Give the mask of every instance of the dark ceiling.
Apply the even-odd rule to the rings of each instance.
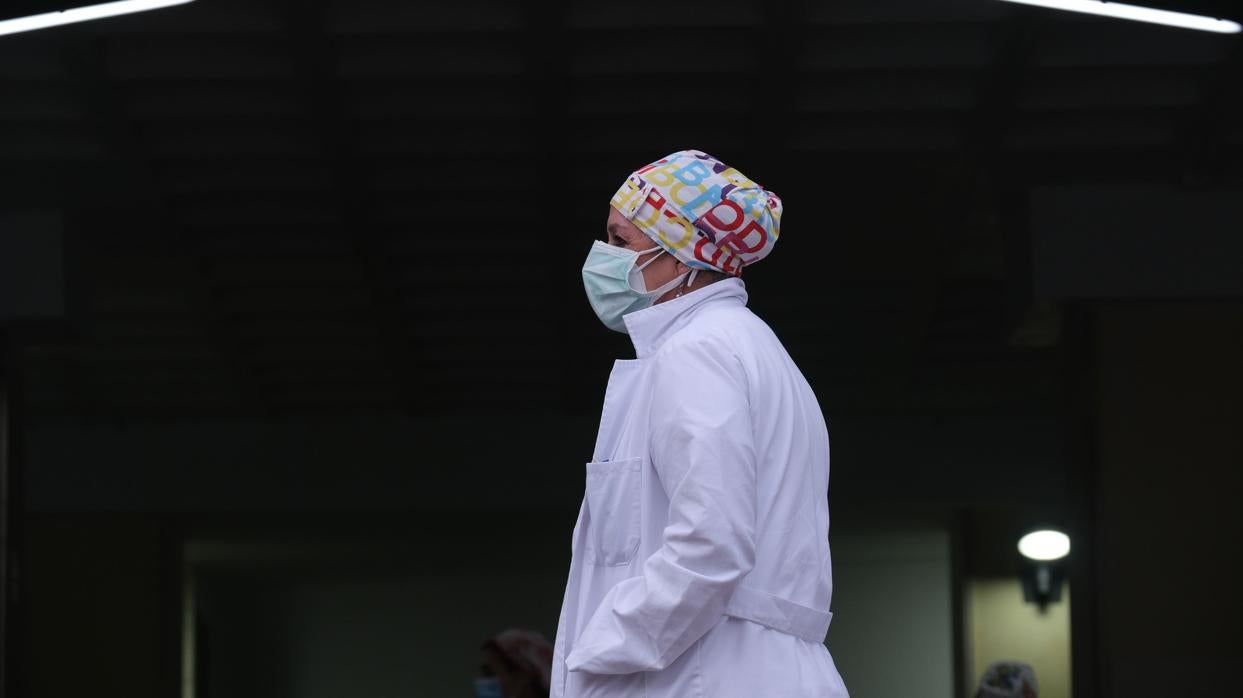
[[[1057,346],[1016,346],[1011,335],[1030,319],[1056,329],[1058,315],[1032,315],[1023,192],[1032,184],[1075,181],[1155,181],[1198,186],[1240,178],[1243,135],[1239,38],[1033,10],[990,0],[925,1],[616,3],[200,0],[190,5],[95,23],[0,38],[0,209],[54,208],[65,212],[70,298],[68,322],[18,337],[26,402],[34,415],[140,417],[354,411],[596,413],[611,359],[627,352],[626,339],[599,326],[583,296],[578,270],[592,238],[602,232],[609,196],[631,170],[679,148],[705,149],[782,195],[786,208],[781,246],[746,275],[754,309],[774,326],[831,414],[1035,413],[1056,409],[1062,354]]]

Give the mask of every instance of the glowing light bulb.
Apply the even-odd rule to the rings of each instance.
[[[1040,530],[1025,535],[1018,541],[1018,548],[1021,554],[1030,559],[1040,561],[1049,561],[1056,560],[1066,557],[1070,550],[1070,540],[1068,536],[1060,531],[1050,530]]]

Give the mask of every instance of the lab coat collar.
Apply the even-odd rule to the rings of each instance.
[[[642,359],[656,352],[665,340],[688,323],[692,317],[707,307],[721,305],[746,305],[748,297],[744,283],[740,278],[732,277],[713,283],[677,298],[622,316],[636,352],[636,357]]]

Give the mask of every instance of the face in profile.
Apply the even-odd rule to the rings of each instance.
[[[478,678],[495,679],[500,688],[500,695],[495,698],[533,698],[537,695],[532,689],[532,677],[525,672],[509,663],[501,654],[491,647],[487,647],[481,650]],[[478,698],[493,698],[485,693]]]
[[[636,267],[642,267],[642,272],[647,289],[656,289],[690,269],[682,264],[671,254],[661,254],[659,246],[618,210],[609,205],[609,210],[606,228],[607,232],[606,242],[610,245],[639,252],[654,250],[640,255],[636,262]],[[672,295],[671,291],[658,299],[657,303]]]

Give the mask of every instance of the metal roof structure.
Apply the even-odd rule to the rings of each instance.
[[[1029,291],[1023,192],[1033,183],[1117,180],[1187,183],[1239,179],[1243,149],[1239,40],[1232,37],[1032,10],[990,0],[658,3],[630,9],[597,2],[201,1],[167,10],[0,39],[0,209],[51,208],[65,212],[71,304],[64,327],[23,339],[19,358],[31,415],[143,417],[394,410],[415,414],[472,411],[595,413],[611,359],[627,352],[627,340],[600,327],[584,299],[578,271],[591,239],[602,234],[608,197],[631,170],[675,150],[699,147],[782,195],[786,208],[781,246],[746,275],[752,308],[770,323],[808,376],[829,414],[1025,413],[1053,409],[1061,359],[1056,347],[1018,347],[1010,338],[1026,322],[1057,319],[1056,306],[1042,317]]]

